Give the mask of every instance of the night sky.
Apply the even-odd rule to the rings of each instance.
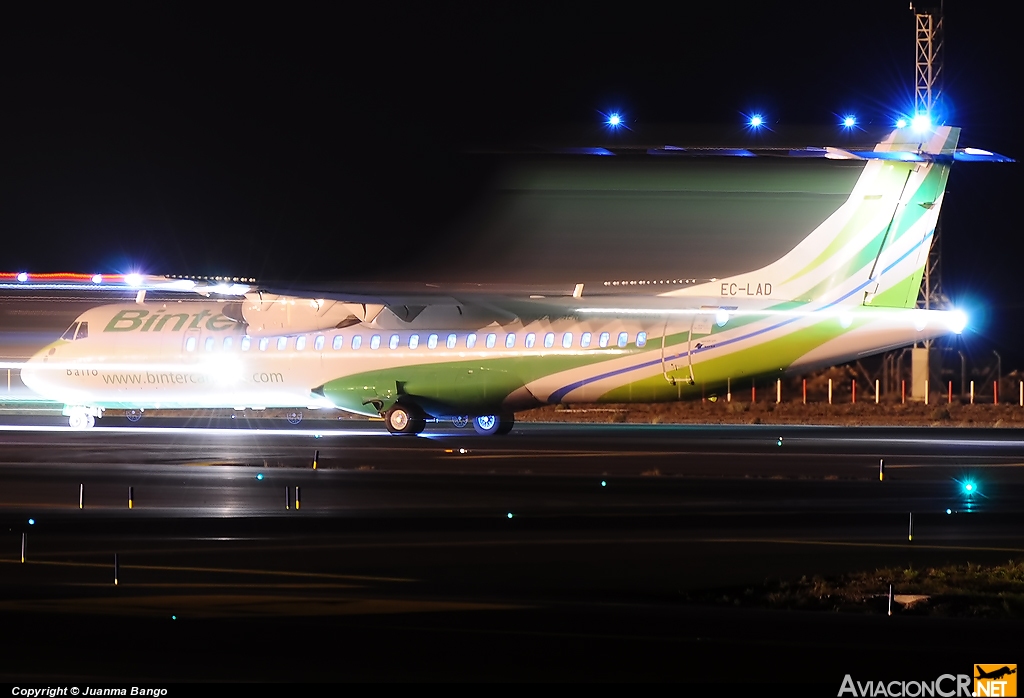
[[[497,159],[472,153],[533,143],[554,133],[599,141],[601,112],[621,111],[636,134],[656,124],[717,126],[742,136],[743,115],[759,110],[771,125],[830,127],[849,111],[867,125],[881,126],[913,105],[914,20],[905,0],[819,4],[810,12],[779,8],[780,3],[723,3],[715,10],[623,3],[603,5],[503,4],[389,6],[385,9],[248,8],[234,12],[168,7],[154,10],[59,12],[8,18],[0,48],[0,270],[238,274],[292,281],[379,278],[432,281],[431,264],[463,244],[466,216],[486,190]],[[954,166],[943,214],[944,283],[949,296],[972,307],[982,325],[972,340],[980,353],[996,347],[1024,361],[1020,264],[1024,245],[1016,211],[1024,164]],[[1021,10],[953,0],[946,5],[945,121],[964,127],[961,143],[1024,159],[1017,104],[1021,71],[1014,37]],[[500,253],[501,241],[464,241],[482,255]]]

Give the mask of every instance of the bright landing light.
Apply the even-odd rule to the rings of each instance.
[[[842,125],[846,128],[853,128],[856,124],[856,118],[852,115],[846,115],[842,121]]]
[[[614,112],[608,115],[606,123],[613,128],[616,128],[620,126],[622,122],[621,116],[617,113]]]
[[[758,114],[755,114],[750,117],[749,121],[749,125],[753,128],[758,128],[763,125],[763,120],[762,116]]]

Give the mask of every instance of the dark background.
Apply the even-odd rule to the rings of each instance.
[[[389,5],[380,9],[297,6],[232,11],[177,7],[58,10],[6,17],[0,51],[0,266],[2,270],[238,274],[289,281],[369,278],[438,281],[451,254],[468,249],[487,281],[486,265],[501,257],[503,240],[475,241],[464,223],[502,161],[492,153],[558,136],[590,143],[613,138],[600,130],[601,112],[621,111],[638,139],[656,124],[671,124],[685,137],[687,127],[710,123],[739,144],[745,114],[760,110],[774,127],[831,127],[850,111],[868,128],[885,126],[913,104],[914,20],[905,0],[818,4],[810,12],[774,3],[728,3],[713,9],[624,3],[601,5]],[[949,296],[970,309],[977,328],[967,339],[977,353],[999,347],[1006,361],[1024,361],[1019,330],[1021,241],[1015,206],[1022,181],[1021,164],[955,166],[943,212],[944,284]],[[961,143],[1024,158],[1017,105],[1021,74],[1014,38],[1021,12],[1009,5],[954,1],[945,5],[945,121],[964,127]]]

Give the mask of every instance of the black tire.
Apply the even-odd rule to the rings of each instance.
[[[386,426],[390,433],[399,435],[416,434],[422,432],[425,427],[425,419],[402,405],[396,405],[384,414],[384,420]]]
[[[484,415],[473,418],[473,426],[476,433],[482,436],[499,435],[509,434],[514,425],[514,417],[511,415]]]

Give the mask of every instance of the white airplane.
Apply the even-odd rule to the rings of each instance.
[[[768,266],[654,295],[584,296],[518,298],[481,295],[365,295],[340,293],[314,298],[266,292],[244,283],[197,284],[177,279],[126,279],[129,286],[241,295],[240,299],[155,303],[140,302],[97,307],[82,314],[62,336],[30,359],[22,369],[22,381],[41,396],[64,403],[71,427],[91,427],[105,409],[232,408],[334,408],[382,418],[392,434],[416,434],[430,418],[451,419],[482,434],[507,434],[518,411],[555,403],[616,403],[674,401],[722,391],[728,382],[835,364],[963,330],[967,320],[962,310],[924,311],[915,306],[949,170],[953,159],[1002,159],[984,151],[955,149],[960,129],[938,126],[924,135],[900,128],[869,151],[814,149],[812,154],[864,161],[863,169],[848,199],[797,245]]]

